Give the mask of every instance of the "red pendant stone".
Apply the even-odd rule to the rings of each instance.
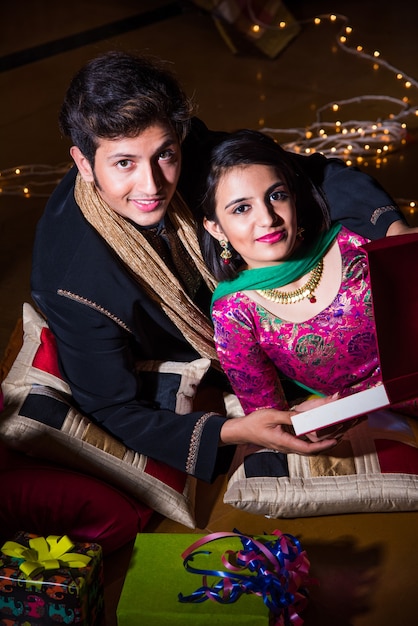
[[[311,296],[309,299],[310,303],[316,303],[316,298],[315,296]]]

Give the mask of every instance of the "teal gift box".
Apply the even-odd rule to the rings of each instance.
[[[309,575],[310,562],[296,537],[275,530],[272,535],[253,537],[242,535],[238,531],[205,535],[191,534],[141,534],[137,536],[130,565],[126,577],[117,611],[118,626],[136,626],[141,623],[151,626],[191,623],[195,626],[231,625],[272,626],[281,626],[286,623],[304,623],[299,614],[307,604],[307,586],[313,582]]]
[[[45,538],[29,533],[20,532],[10,541],[1,546],[0,557],[0,625],[11,626],[56,626],[61,623],[77,626],[102,626],[104,618],[103,572],[102,549],[98,543],[74,543],[66,536],[49,536]]]
[[[137,536],[132,557],[117,610],[118,626],[136,626],[143,623],[147,626],[156,626],[176,624],[198,626],[234,625],[269,626],[269,611],[260,598],[254,595],[243,595],[235,603],[223,604],[209,600],[197,604],[180,602],[178,598],[179,594],[186,596],[193,593],[201,584],[202,576],[190,573],[184,568],[182,555],[189,546],[206,535],[192,534],[150,534],[142,533]],[[213,542],[200,549],[210,551],[211,555],[202,555],[198,563],[206,569],[223,569],[221,558],[226,549],[239,550],[242,546],[237,536],[217,542]]]

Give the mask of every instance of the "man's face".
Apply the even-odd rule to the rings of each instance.
[[[101,197],[115,212],[140,226],[151,226],[158,223],[164,216],[175,191],[180,174],[181,162],[181,150],[177,137],[170,127],[161,124],[157,124],[148,128],[132,138],[100,139],[95,157],[94,172],[81,154],[83,162],[81,169],[77,158],[73,155],[83,177],[89,182],[94,182]]]

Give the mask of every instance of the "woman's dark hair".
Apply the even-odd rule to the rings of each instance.
[[[217,222],[216,209],[216,193],[220,179],[229,169],[237,166],[258,165],[272,166],[283,178],[295,202],[298,228],[303,228],[303,243],[306,247],[315,240],[320,232],[329,226],[329,210],[320,190],[315,187],[312,182],[299,168],[293,154],[285,150],[270,137],[258,131],[248,130],[238,130],[219,142],[212,152],[201,208],[203,216],[212,221]],[[214,277],[220,281],[234,278],[242,267],[243,261],[240,255],[230,247],[232,254],[229,264],[225,264],[220,257],[222,249],[218,241],[207,232],[203,225],[203,219],[199,219],[198,236],[204,260]]]
[[[191,101],[184,92],[175,76],[168,68],[166,63],[153,57],[139,56],[124,52],[112,51],[91,60],[74,76],[67,91],[59,116],[60,131],[71,139],[93,166],[99,138],[110,139],[121,137],[133,137],[155,123],[166,123],[173,128],[180,142],[184,139],[188,131],[193,108]]]

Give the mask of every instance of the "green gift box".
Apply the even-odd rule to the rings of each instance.
[[[118,626],[137,626],[142,623],[148,626],[157,626],[174,624],[199,626],[234,625],[269,626],[269,611],[261,598],[252,594],[243,595],[235,602],[224,604],[209,600],[199,603],[184,603],[179,601],[178,595],[188,596],[201,586],[203,577],[186,571],[183,564],[182,554],[194,542],[206,535],[192,534],[150,534],[142,533],[137,536],[132,557],[117,610]],[[243,548],[238,536],[210,543],[199,550],[210,551],[211,555],[199,555],[199,566],[205,569],[224,570],[221,557],[227,549],[237,551]],[[208,580],[209,584],[214,580]]]
[[[297,538],[275,529],[272,534],[255,537],[243,535],[235,530],[231,532],[220,532],[207,535],[189,534],[141,534],[137,536],[131,561],[125,581],[117,611],[118,626],[136,626],[141,623],[151,626],[191,623],[195,626],[205,626],[234,624],[257,626],[282,626],[288,623],[303,623],[299,613],[305,609],[308,599],[306,586],[315,582],[309,576],[310,563]]]

